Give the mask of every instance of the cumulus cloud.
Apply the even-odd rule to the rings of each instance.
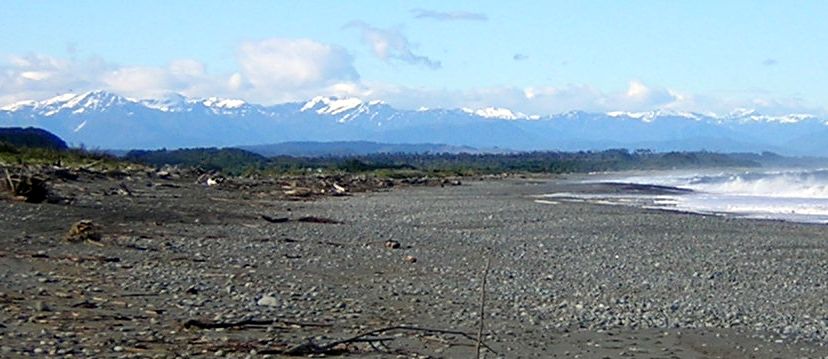
[[[465,20],[478,21],[487,21],[488,17],[484,14],[464,11],[454,11],[446,12],[416,8],[411,10],[411,11],[415,18],[420,19],[428,19],[442,21],[461,21]]]
[[[242,76],[254,87],[260,89],[268,89],[279,88],[283,89],[300,88],[323,85],[335,80],[355,80],[359,77],[352,64],[353,60],[349,53],[343,48],[331,45],[324,44],[307,39],[292,39],[274,38],[256,42],[247,42],[241,45],[238,56]]]
[[[414,65],[420,65],[432,69],[440,69],[441,63],[426,56],[418,55],[412,51],[413,46],[405,36],[397,29],[383,29],[371,26],[361,21],[355,21],[345,25],[345,28],[352,28],[360,31],[363,43],[370,47],[375,56],[385,61],[393,59]]]
[[[55,57],[33,54],[9,57],[0,63],[0,106],[21,100],[49,98],[58,94],[102,89],[137,98],[158,97],[174,91],[192,97],[215,96],[241,98],[255,103],[270,104],[292,101],[303,101],[318,95],[347,97],[352,96],[367,100],[382,100],[398,108],[416,109],[422,106],[433,108],[463,108],[503,107],[528,114],[544,115],[577,110],[602,112],[611,111],[647,111],[659,109],[726,114],[736,108],[751,108],[765,114],[804,113],[824,115],[826,109],[813,106],[801,98],[776,96],[772,93],[691,94],[634,80],[617,90],[609,91],[585,84],[570,84],[550,86],[499,86],[450,90],[435,88],[418,88],[361,79],[353,65],[353,58],[343,48],[303,39],[268,39],[243,44],[237,50],[238,70],[229,73],[212,74],[202,62],[191,59],[179,59],[162,66],[125,66],[109,63],[98,57],[81,59]]]
[[[641,109],[641,108],[648,109],[657,108],[669,105],[678,98],[669,90],[662,88],[651,88],[639,81],[634,80],[629,82],[628,88],[623,97],[615,99],[619,106],[632,106]]]
[[[8,57],[4,64],[0,62],[0,105],[26,99],[41,99],[68,92],[78,92],[101,89],[108,90],[127,96],[141,98],[159,97],[169,93],[178,93],[194,97],[221,96],[245,98],[263,103],[273,103],[303,99],[320,93],[335,94],[344,87],[334,86],[358,81],[359,76],[353,65],[353,60],[349,53],[342,48],[305,39],[290,39],[275,38],[254,42],[247,42],[240,45],[237,52],[239,70],[231,74],[210,74],[203,63],[192,59],[181,59],[172,61],[165,66],[124,66],[108,63],[97,57],[87,59],[61,58],[34,54]]]
[[[0,103],[6,103],[24,99],[41,98],[77,89],[83,89],[99,85],[99,75],[107,71],[110,67],[102,59],[94,57],[82,60],[71,60],[36,54],[29,54],[21,56],[11,56],[7,58],[5,64],[0,64]]]

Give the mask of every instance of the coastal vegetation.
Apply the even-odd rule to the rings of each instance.
[[[80,164],[95,162],[115,167],[130,163],[137,163],[158,167],[166,166],[193,167],[208,171],[220,172],[230,175],[270,175],[316,173],[359,173],[391,178],[430,176],[434,177],[480,175],[507,173],[580,173],[606,171],[704,168],[717,167],[758,167],[765,158],[779,161],[779,156],[772,154],[724,154],[704,151],[686,152],[656,152],[645,150],[614,149],[601,151],[560,152],[556,151],[521,152],[489,154],[483,153],[385,153],[343,156],[327,156],[305,157],[283,156],[267,157],[237,148],[208,148],[144,150],[133,150],[120,157],[96,151],[67,148],[62,140],[47,131],[31,129],[4,129],[0,134],[12,134],[0,138],[0,162],[7,164]]]

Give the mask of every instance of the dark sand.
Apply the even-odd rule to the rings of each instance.
[[[257,357],[312,340],[322,345],[371,329],[402,325],[477,333],[481,274],[486,258],[491,260],[485,307],[485,342],[499,354],[485,352],[486,357],[597,358],[828,358],[828,227],[770,221],[743,220],[581,203],[539,204],[533,196],[550,192],[595,191],[594,186],[568,186],[555,179],[514,179],[470,183],[457,187],[408,188],[307,201],[288,201],[268,195],[279,188],[257,187],[245,190],[195,185],[192,180],[166,181],[180,187],[160,186],[161,180],[130,178],[123,180],[84,180],[61,184],[56,188],[77,198],[71,206],[0,201],[0,356],[148,357],[203,356]],[[374,346],[364,343],[342,348],[353,357],[473,357],[474,342],[461,336],[421,332],[391,331],[376,335],[387,340]],[[67,243],[63,238],[71,223],[88,218],[103,227],[102,243]],[[214,329],[184,328],[189,319],[225,323],[251,319],[274,321],[269,325]],[[133,195],[103,195],[123,181]],[[340,224],[297,221],[306,216],[337,220]],[[399,241],[400,249],[385,248],[386,240]],[[263,219],[261,215],[289,220],[278,224]]]

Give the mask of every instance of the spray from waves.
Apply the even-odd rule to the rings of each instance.
[[[828,223],[828,169],[817,170],[795,170],[729,173],[725,172],[703,174],[677,173],[663,173],[621,178],[614,178],[609,182],[666,186],[692,190],[692,192],[653,196],[646,194],[601,195],[601,199],[591,198],[581,198],[586,201],[672,210],[705,214],[725,215],[739,217],[775,219],[799,222],[820,223]]]
[[[818,170],[814,171],[793,171],[779,172],[749,173],[714,176],[692,177],[685,184],[675,183],[679,187],[691,189],[700,192],[741,196],[752,196],[780,198],[828,199],[828,170]]]

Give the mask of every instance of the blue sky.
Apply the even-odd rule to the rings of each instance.
[[[304,100],[317,95],[357,96],[368,100],[379,99],[400,107],[472,107],[499,106],[534,114],[579,110],[596,111],[641,111],[658,109],[725,113],[737,108],[754,108],[765,113],[802,112],[825,114],[828,96],[828,24],[828,2],[816,1],[389,1],[132,1],[5,1],[0,17],[0,102],[46,98],[62,92],[107,89],[132,97],[156,97],[175,92],[197,97],[215,96],[234,97],[265,104]]]

